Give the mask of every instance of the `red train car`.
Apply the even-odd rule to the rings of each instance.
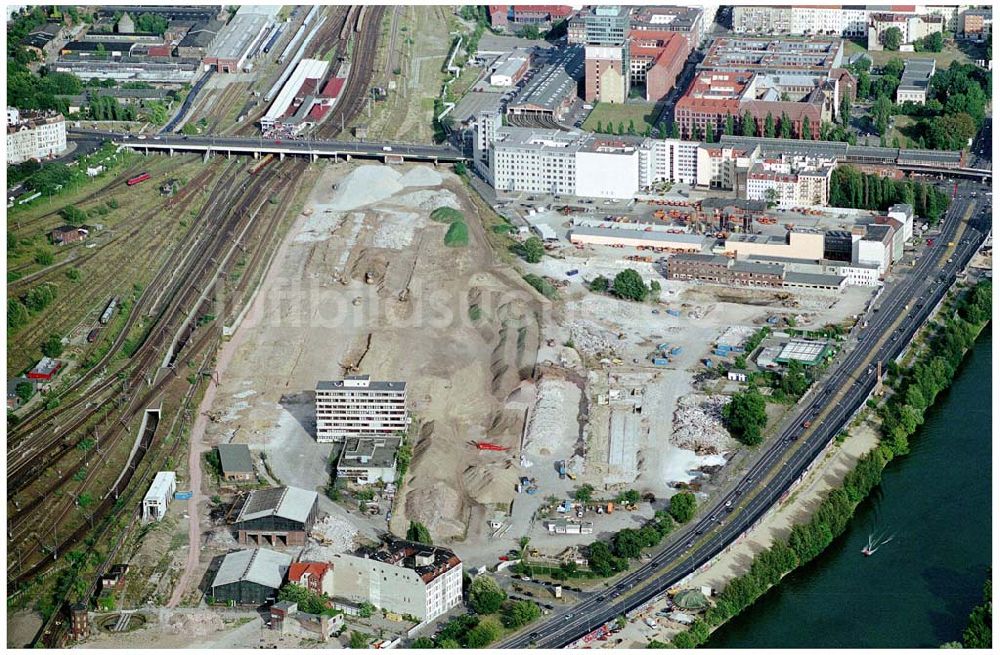
[[[135,177],[127,180],[127,186],[133,186],[140,183],[150,179],[151,177],[147,171]]]

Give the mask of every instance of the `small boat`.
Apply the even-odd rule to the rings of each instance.
[[[868,544],[860,550],[865,557],[869,557],[876,553],[880,547],[892,541],[893,535],[885,538],[874,534],[870,534],[868,540]]]

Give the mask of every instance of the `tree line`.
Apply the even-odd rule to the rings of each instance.
[[[852,165],[841,165],[836,167],[832,173],[830,183],[829,202],[831,206],[880,211],[886,211],[892,204],[903,203],[910,204],[914,209],[916,215],[925,217],[934,225],[947,209],[950,202],[948,194],[934,186],[921,182],[910,180],[896,180],[862,172]]]
[[[711,630],[744,610],[789,572],[813,559],[845,530],[855,508],[880,482],[883,469],[897,455],[908,453],[908,439],[917,426],[887,424],[884,416],[899,413],[900,408],[883,410],[882,443],[864,455],[845,477],[840,487],[829,492],[808,523],[794,525],[787,540],[778,540],[768,549],[755,557],[748,572],[730,581],[718,596],[714,605],[686,631],[674,636],[670,645],[680,648],[693,648],[706,642]],[[957,301],[955,318],[948,318],[909,372],[903,375],[887,405],[905,405],[910,386],[923,384],[927,394],[919,409],[912,407],[922,420],[923,413],[940,391],[948,386],[960,361],[978,333],[991,318],[991,283],[984,280]],[[972,643],[981,644],[988,614],[980,611],[965,638]]]

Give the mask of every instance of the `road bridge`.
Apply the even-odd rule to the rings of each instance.
[[[309,139],[270,139],[247,137],[170,135],[144,135],[136,136],[92,130],[74,129],[70,132],[82,136],[98,136],[109,140],[116,145],[147,153],[164,152],[171,155],[177,152],[201,152],[207,158],[214,154],[251,156],[276,155],[282,159],[288,155],[309,157],[314,161],[320,158],[357,158],[376,159],[389,163],[401,163],[405,161],[420,161],[436,163],[451,163],[465,160],[463,153],[449,144],[433,145],[390,142],[364,142]]]

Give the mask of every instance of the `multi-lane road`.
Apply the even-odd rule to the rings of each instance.
[[[656,597],[714,558],[757,522],[805,472],[871,393],[876,383],[873,365],[895,359],[949,288],[956,274],[968,263],[991,228],[988,187],[961,182],[958,195],[946,215],[936,245],[927,248],[911,271],[882,294],[864,329],[853,334],[850,351],[836,361],[830,374],[810,391],[803,409],[770,444],[733,490],[719,498],[711,508],[700,513],[699,519],[672,538],[672,543],[637,570],[622,577],[611,589],[591,594],[586,600],[501,643],[502,648],[542,647],[551,648],[562,647]],[[958,238],[960,224],[972,208],[970,223],[954,247],[947,244]],[[809,430],[801,427],[807,421],[813,422]]]

